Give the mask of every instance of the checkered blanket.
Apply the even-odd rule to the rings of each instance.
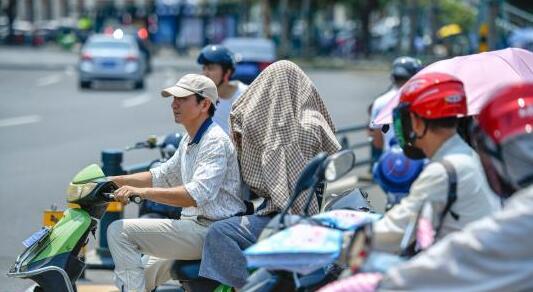
[[[244,94],[234,103],[230,116],[230,122],[234,141],[236,145],[243,181],[248,184],[254,193],[266,199],[266,207],[256,212],[259,216],[279,211],[285,206],[298,178],[306,163],[318,153],[324,151],[332,154],[339,150],[340,146],[334,134],[335,128],[323,101],[313,83],[297,65],[288,61],[280,61],[271,65],[261,73]],[[289,213],[303,213],[306,199],[302,195],[295,203]],[[317,213],[318,209],[316,199],[311,206],[311,214]]]

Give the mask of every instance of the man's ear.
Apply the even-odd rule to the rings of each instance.
[[[205,99],[206,101],[205,109],[207,113],[208,112],[210,107],[212,103],[210,100]]]
[[[229,82],[231,77],[233,73],[234,72],[230,69],[226,70],[226,71],[223,76],[223,79],[225,82]]]
[[[200,103],[202,113],[203,112],[207,112],[209,109],[210,105],[210,101],[206,98],[204,98]]]

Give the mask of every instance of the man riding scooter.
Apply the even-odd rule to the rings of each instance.
[[[174,86],[164,89],[161,94],[165,97],[173,97],[172,108],[175,121],[183,125],[187,132],[174,155],[160,166],[145,172],[111,178],[120,188],[115,191],[115,197],[126,204],[129,197],[136,195],[146,199],[183,208],[180,220],[170,219],[125,219],[112,222],[107,231],[109,245],[115,266],[115,280],[121,291],[152,291],[158,285],[171,279],[170,269],[175,260],[195,260],[201,258],[203,242],[209,226],[213,222],[233,216],[244,211],[245,207],[240,195],[241,183],[236,152],[231,140],[223,130],[211,120],[218,95],[214,82],[205,76],[194,74],[189,74],[182,77]]]
[[[478,126],[471,130],[485,173],[489,179],[491,189],[503,198],[512,197],[506,202],[503,210],[466,226],[463,231],[452,234],[411,260],[391,269],[383,276],[379,274],[359,274],[326,287],[323,292],[356,291],[372,291],[376,289],[382,291],[531,291],[533,287],[532,233],[533,229],[533,144],[533,84],[521,84],[502,89],[491,98],[481,110],[478,119]]]
[[[217,109],[213,117],[213,121],[217,123],[225,132],[229,134],[229,118],[232,105],[246,90],[248,87],[247,85],[238,80],[230,81],[230,79],[235,70],[235,66],[236,64],[234,54],[228,49],[221,45],[208,45],[202,49],[197,59],[197,63],[201,65],[203,74],[211,79],[216,84],[219,97],[217,104]]]
[[[379,113],[388,102],[395,97],[399,89],[413,76],[422,69],[422,62],[418,59],[406,56],[402,56],[395,59],[393,62],[390,76],[392,83],[389,90],[374,100],[370,107],[370,121],[368,131],[369,136],[372,138],[372,158],[374,162],[377,162],[382,153],[388,150],[394,137],[394,131],[392,128],[386,127],[386,131],[382,131],[382,126],[373,124],[373,120],[377,117]]]
[[[426,166],[410,188],[409,195],[385,214],[384,218],[374,224],[372,245],[378,250],[396,253],[400,251],[400,242],[411,219],[415,216],[425,200],[436,201],[435,213],[445,215],[437,240],[452,232],[459,231],[467,224],[483,217],[499,209],[499,202],[492,193],[482,173],[482,168],[476,153],[456,134],[457,118],[467,115],[466,98],[462,82],[449,74],[430,73],[418,76],[406,83],[401,92],[399,105],[394,109],[393,122],[396,138],[405,155],[412,159],[429,158],[432,163]],[[457,179],[457,191],[455,203],[448,200],[448,194],[450,172],[455,172]]]

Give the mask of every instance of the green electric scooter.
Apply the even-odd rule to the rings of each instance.
[[[117,189],[117,185],[106,178],[100,167],[95,163],[83,169],[74,177],[67,190],[67,203],[78,204],[80,208],[69,208],[65,210],[62,218],[52,227],[44,227],[23,241],[25,249],[17,258],[6,275],[12,277],[30,279],[38,283],[33,291],[76,292],[76,281],[80,276],[85,268],[85,264],[80,255],[81,248],[88,243],[90,233],[95,235],[97,224],[97,220],[101,218],[105,212],[108,204],[114,200],[113,192]],[[134,196],[130,199],[136,203],[141,203],[141,197]]]

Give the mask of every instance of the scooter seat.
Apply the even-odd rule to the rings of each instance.
[[[199,276],[199,272],[201,260],[176,260],[173,264],[171,270],[172,279],[176,280],[185,281],[193,281],[203,279],[203,278]]]

